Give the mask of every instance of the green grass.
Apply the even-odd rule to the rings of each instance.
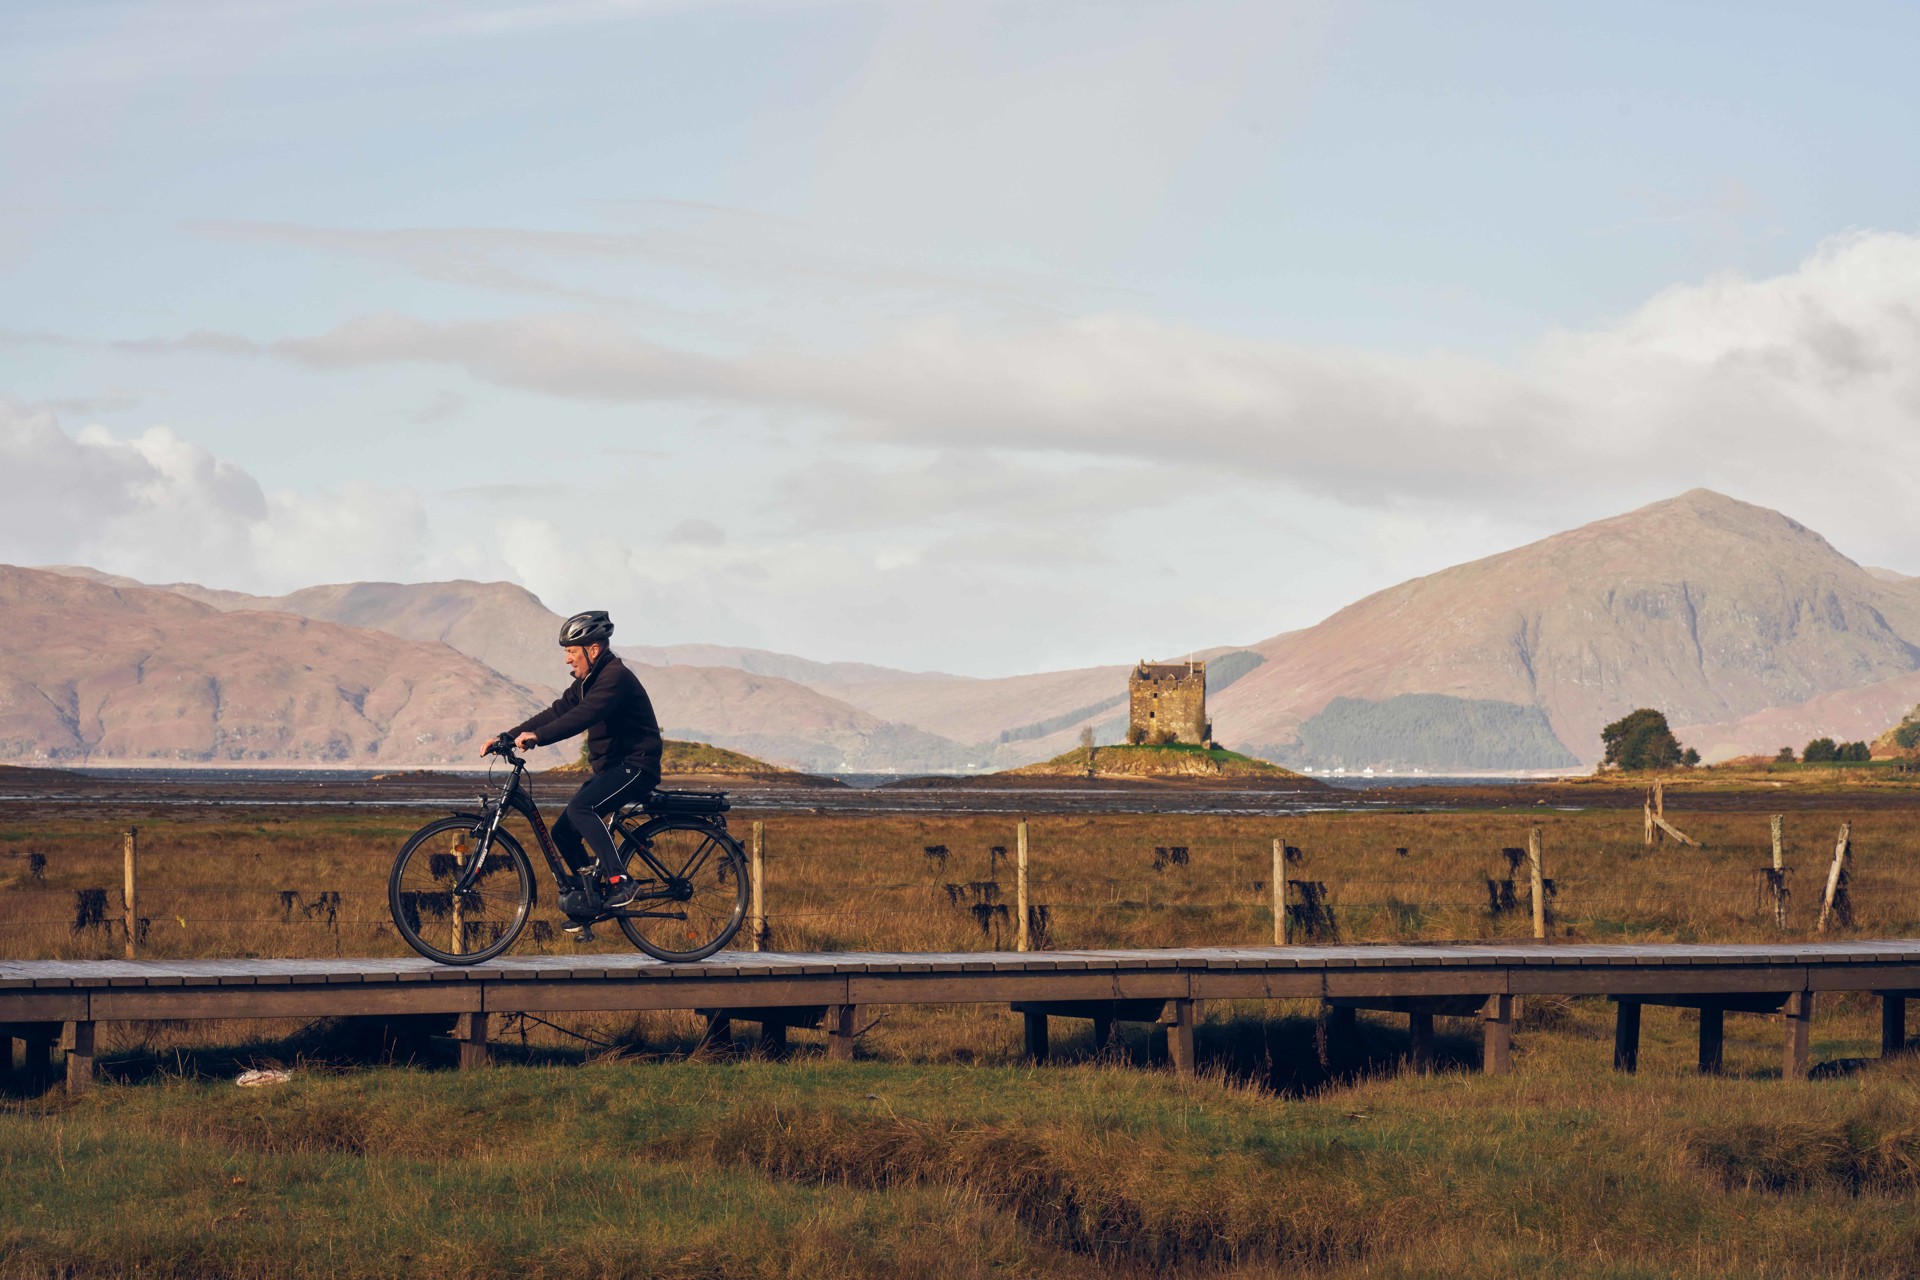
[[[1440,1075],[1399,1075],[1405,1020],[1363,1014],[1361,1042],[1321,1067],[1304,1003],[1207,1005],[1198,1082],[1154,1070],[1147,1031],[1133,1026],[1114,1061],[1094,1061],[1086,1023],[1055,1022],[1056,1066],[1019,1068],[1020,1023],[1003,1005],[884,1009],[852,1067],[822,1062],[817,1034],[798,1031],[793,1064],[687,1062],[698,1026],[690,1015],[557,1016],[569,1029],[655,1059],[583,1062],[563,1033],[494,1031],[509,1065],[481,1073],[315,1066],[355,1056],[286,1024],[103,1024],[107,1085],[75,1105],[57,1096],[0,1102],[0,1275],[794,1276],[1323,1275],[1794,1276],[1913,1274],[1920,1259],[1920,1064],[1900,1061],[1835,1075],[1831,1063],[1874,1053],[1879,1027],[1870,998],[1821,999],[1814,1051],[1829,1078],[1780,1082],[1778,1020],[1729,1015],[1726,1079],[1693,1077],[1693,1015],[1648,1008],[1638,1077],[1614,1075],[1606,1001],[1528,1001],[1509,1078],[1479,1077],[1473,1024],[1442,1020]],[[1237,944],[1267,939],[1273,839],[1304,850],[1292,874],[1327,883],[1346,939],[1526,936],[1524,870],[1518,912],[1488,916],[1485,885],[1537,824],[1560,892],[1555,931],[1609,939],[1779,939],[1753,877],[1770,860],[1767,807],[1787,808],[1788,861],[1798,869],[1790,941],[1807,938],[1838,821],[1854,823],[1856,937],[1920,934],[1920,821],[1909,807],[1770,798],[1747,811],[1697,808],[1670,791],[1668,815],[1708,848],[1643,847],[1639,811],[1295,814],[1284,817],[1052,815],[1031,822],[1033,900],[1052,905],[1059,946]],[[152,954],[365,954],[397,951],[391,936],[349,922],[385,912],[380,890],[391,848],[424,814],[138,813]],[[793,814],[765,818],[775,945],[908,950],[991,945],[944,885],[994,881],[1011,894],[1012,818],[936,814],[857,817]],[[121,821],[54,812],[0,854],[0,935],[9,954],[115,955],[119,938],[66,925],[77,888],[118,884]],[[339,930],[280,916],[280,888],[347,893]],[[277,1060],[298,1068],[293,1086],[254,1092],[226,1084],[240,1065]],[[1153,869],[1164,846],[1187,847],[1190,862]],[[571,947],[525,939],[519,954]]]
[[[1518,1036],[1515,1074],[1380,1075],[1378,1060],[1302,1096],[1253,1086],[1228,1068],[1260,1047],[1255,1027],[1302,1045],[1311,1039],[1305,1018],[1255,1021],[1226,1008],[1202,1026],[1201,1049],[1216,1073],[1196,1081],[1099,1061],[1040,1069],[885,1062],[669,1062],[512,1066],[465,1074],[409,1069],[299,1072],[293,1084],[255,1091],[193,1078],[101,1087],[83,1101],[12,1102],[0,1116],[0,1274],[189,1276],[892,1277],[1235,1275],[1867,1276],[1911,1273],[1920,1229],[1920,1063],[1900,1059],[1843,1077],[1789,1085],[1765,1077],[1774,1028],[1764,1018],[1729,1019],[1729,1079],[1688,1075],[1689,1021],[1649,1014],[1641,1075],[1610,1072],[1604,1002],[1550,1002]],[[1378,1051],[1398,1047],[1390,1025],[1367,1027]],[[1845,1014],[1836,1029],[1864,1031],[1865,1017]],[[1826,1049],[1853,1049],[1852,1035],[1827,1038]]]
[[[1233,762],[1258,766],[1262,765],[1279,770],[1269,762],[1223,748],[1184,743],[1167,743],[1163,744],[1122,744],[1097,748],[1102,753],[1110,751],[1131,754],[1147,754],[1163,752],[1202,756],[1219,763]]]

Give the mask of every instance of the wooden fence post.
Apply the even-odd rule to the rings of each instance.
[[[1785,878],[1783,834],[1783,814],[1773,814],[1770,821],[1772,849],[1774,912],[1776,927],[1784,929],[1787,924],[1787,895]]]
[[[124,835],[124,877],[123,900],[125,912],[125,957],[128,961],[137,959],[139,935],[139,920],[137,902],[137,828],[128,828]]]
[[[1028,910],[1028,823],[1023,819],[1017,824],[1016,904],[1018,915],[1016,937],[1016,950],[1022,953],[1030,949]]]
[[[1273,941],[1276,946],[1286,945],[1289,941],[1286,914],[1286,877],[1284,840],[1276,837],[1272,843],[1272,893],[1274,917],[1273,928]]]
[[[752,951],[762,951],[766,931],[764,855],[764,822],[756,820],[751,824],[750,841],[750,869],[751,899],[749,925]]]
[[[1850,822],[1844,822],[1840,828],[1833,861],[1829,872],[1821,912],[1817,923],[1816,932],[1825,933],[1845,867],[1850,855]]]
[[[1546,938],[1544,879],[1542,861],[1541,828],[1535,827],[1530,829],[1528,840],[1532,895],[1533,935],[1537,940]]]

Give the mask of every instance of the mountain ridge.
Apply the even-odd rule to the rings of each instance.
[[[1371,593],[1316,624],[1208,655],[1240,652],[1233,680],[1209,695],[1216,740],[1298,767],[1433,766],[1444,755],[1518,768],[1559,767],[1597,759],[1599,726],[1638,706],[1652,706],[1697,736],[1709,759],[1761,749],[1753,741],[1829,715],[1853,724],[1905,696],[1907,678],[1920,671],[1920,578],[1859,565],[1794,518],[1701,488]],[[1112,742],[1123,727],[1127,665],[1096,666],[1002,677],[970,677],[810,659],[738,646],[635,644],[616,646],[643,675],[668,730],[813,771],[843,768],[912,771],[1017,767],[1059,755],[1090,729]],[[532,692],[549,695],[563,677],[550,637],[559,617],[513,583],[347,583],[262,598],[184,583],[163,589],[207,607],[247,613],[260,607],[458,648]],[[128,591],[163,590],[71,565],[56,570]]]

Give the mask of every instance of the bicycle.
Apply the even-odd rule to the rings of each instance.
[[[418,953],[441,964],[472,965],[498,956],[514,943],[530,918],[538,894],[532,864],[520,842],[501,823],[512,812],[527,820],[554,877],[561,909],[584,928],[579,940],[592,941],[591,926],[613,919],[636,948],[664,962],[691,962],[711,955],[732,940],[744,920],[749,892],[745,853],[726,828],[727,799],[723,792],[656,791],[639,804],[620,809],[609,822],[622,865],[640,886],[635,898],[621,909],[605,910],[590,867],[576,871],[559,852],[525,782],[526,761],[504,742],[492,749],[513,767],[497,796],[481,795],[479,813],[462,812],[431,822],[409,837],[396,855],[389,877],[389,907],[399,935]]]

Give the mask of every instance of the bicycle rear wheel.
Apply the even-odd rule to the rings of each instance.
[[[745,855],[740,845],[722,828],[693,817],[669,816],[623,831],[618,853],[627,872],[640,884],[640,893],[626,910],[646,914],[618,916],[619,926],[636,948],[664,962],[689,962],[711,955],[732,940],[743,922],[750,893]]]
[[[523,850],[505,831],[496,831],[481,870],[464,893],[454,891],[461,874],[478,849],[486,824],[471,816],[453,816],[428,824],[406,840],[396,857],[389,878],[390,912],[399,935],[418,953],[442,964],[463,965],[483,962],[503,952],[514,942],[530,915],[535,896],[534,874]]]

